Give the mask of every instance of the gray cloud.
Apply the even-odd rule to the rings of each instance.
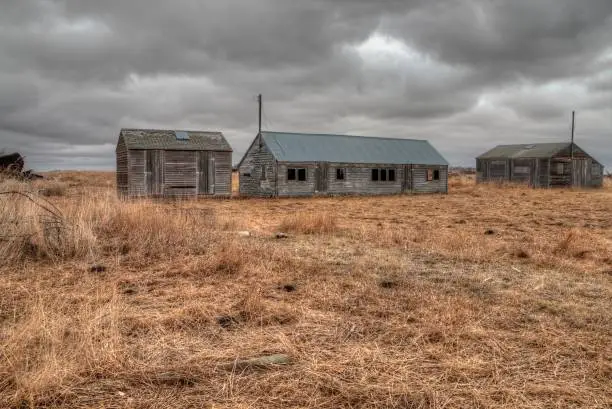
[[[25,152],[31,168],[114,168],[113,146],[121,126],[223,130],[233,145],[237,162],[256,132],[256,93],[265,94],[265,124],[269,129],[367,134],[371,135],[428,138],[455,164],[473,164],[473,157],[497,143],[559,140],[568,138],[569,113],[575,109],[579,114],[578,141],[612,167],[612,148],[608,141],[612,127],[612,3],[606,0],[573,1],[569,0],[464,0],[416,1],[317,0],[306,2],[229,0],[222,2],[187,0],[163,1],[25,0],[3,4],[0,19],[0,148]]]

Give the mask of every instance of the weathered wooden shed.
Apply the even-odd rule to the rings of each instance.
[[[481,155],[476,158],[477,182],[494,182],[505,181],[528,184],[533,187],[601,187],[603,183],[603,165],[574,143],[566,142],[553,143],[526,144],[514,145],[500,145]]]
[[[231,196],[231,177],[232,149],[221,132],[179,131],[166,130],[122,129],[119,135],[116,150],[117,174],[117,190],[120,197],[168,197]]]
[[[448,162],[425,140],[382,138],[345,135],[313,134],[262,131],[258,134],[239,164],[239,190],[241,196],[252,196],[269,197],[356,194],[447,193]]]

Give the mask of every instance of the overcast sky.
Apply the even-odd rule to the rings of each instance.
[[[115,169],[114,147],[121,127],[209,130],[222,130],[234,149],[234,162],[238,162],[257,130],[257,93],[264,94],[264,129],[281,131],[335,133],[427,139],[454,165],[473,165],[475,156],[497,144],[569,140],[571,110],[577,110],[576,142],[606,165],[612,167],[612,0],[219,0],[0,0],[0,149],[26,154],[28,167],[38,169]]]

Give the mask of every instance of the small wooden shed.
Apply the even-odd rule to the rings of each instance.
[[[514,145],[500,145],[481,155],[476,158],[477,182],[494,182],[505,181],[528,184],[533,187],[601,187],[603,183],[603,165],[574,143],[566,142],[553,143],[526,144]]]
[[[231,179],[232,149],[221,132],[182,131],[135,129],[121,129],[116,148],[117,180],[117,189],[119,197],[178,197],[215,196],[231,196]]]
[[[408,193],[447,193],[448,162],[425,140],[367,137],[346,135],[312,134],[262,131],[256,137],[239,164],[239,190],[241,196],[254,196],[267,197],[358,194],[370,195]]]

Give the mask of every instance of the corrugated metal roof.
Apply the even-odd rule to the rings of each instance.
[[[448,165],[448,163],[428,141],[422,140],[385,138],[344,135],[294,133],[263,131],[262,136],[264,141],[278,161],[285,162],[329,162],[352,163],[389,164],[413,164]]]
[[[493,159],[497,158],[504,159],[533,158],[548,158],[553,156],[560,151],[570,146],[570,142],[559,142],[557,143],[520,144],[510,145],[500,145],[477,157],[479,159]]]
[[[124,139],[128,149],[138,149],[187,150],[232,151],[231,147],[221,132],[185,131],[163,130],[137,129],[121,129],[121,135]],[[177,135],[182,135],[188,139],[178,138]]]

